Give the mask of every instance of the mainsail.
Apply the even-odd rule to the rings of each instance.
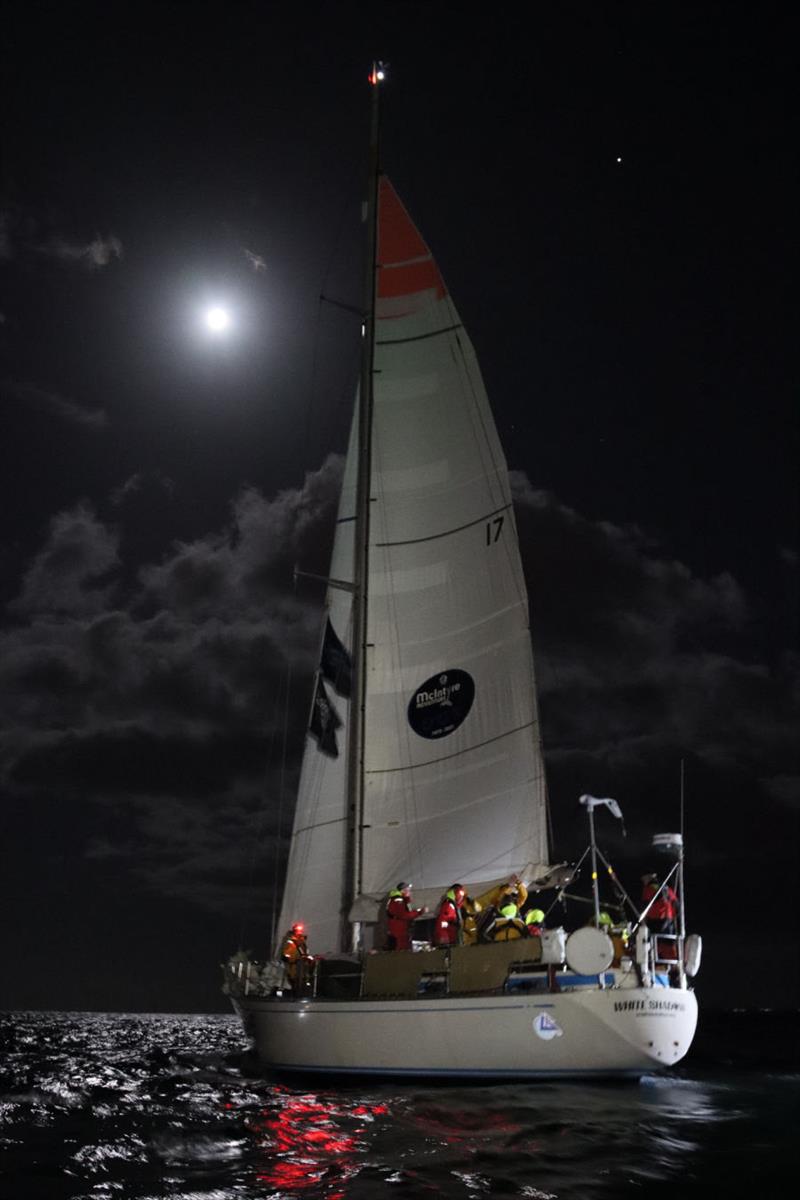
[[[548,862],[544,780],[525,590],[506,466],[474,352],[432,256],[386,177],[379,184],[373,405],[365,663],[362,809],[358,826],[361,897],[353,897],[348,868],[347,730],[350,717],[348,654],[355,659],[359,648],[352,646],[352,593],[339,585],[328,588],[327,615],[334,638],[323,647],[323,700],[312,716],[331,720],[306,743],[279,930],[302,918],[315,953],[340,949],[342,916],[355,898],[352,917],[375,919],[380,899],[401,879],[413,881],[416,890],[446,888],[456,880],[478,891],[481,885],[514,872],[536,874]],[[354,580],[354,531],[358,414],[351,433],[330,574],[339,584]]]

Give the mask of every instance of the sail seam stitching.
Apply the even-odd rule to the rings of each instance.
[[[432,255],[429,253],[424,255],[420,255],[406,260],[380,263],[376,265],[381,269],[395,269],[432,261]]]
[[[415,770],[424,767],[437,764],[466,754],[521,731],[532,726],[536,723],[535,719],[520,726],[506,731],[482,742],[445,756],[432,760],[428,760],[424,762],[405,766],[375,770],[365,770],[366,775],[396,773],[403,771]]]
[[[376,345],[402,345],[439,336],[446,333],[454,332],[464,327],[461,323],[423,334],[401,339],[376,339]]]
[[[488,519],[512,508],[513,504],[509,503],[498,509],[493,510],[466,524],[435,534],[420,538],[400,541],[375,543],[376,548],[381,548],[417,544],[449,536],[480,524]]]
[[[292,835],[292,839],[296,838],[302,833],[339,823],[341,823],[347,818],[341,817],[322,822],[313,823],[295,830]]]

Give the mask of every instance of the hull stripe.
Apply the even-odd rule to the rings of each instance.
[[[436,1076],[440,1077],[505,1078],[535,1078],[574,1077],[591,1075],[609,1077],[639,1078],[643,1075],[655,1073],[660,1068],[655,1062],[651,1068],[567,1068],[534,1070],[518,1069],[469,1069],[423,1068],[357,1067],[342,1067],[314,1064],[301,1066],[287,1063],[269,1063],[268,1070],[296,1073],[313,1072],[335,1075],[347,1074],[416,1077]]]
[[[408,1013],[412,1010],[415,1015],[422,1012],[450,1012],[457,1013],[471,1011],[483,1011],[521,1009],[528,1007],[555,1007],[551,1005],[527,1005],[522,1003],[498,1005],[475,1005],[459,1007],[422,1007],[413,999],[407,1003],[413,1006],[413,1010],[408,1007],[404,1007],[372,1009],[356,1008],[341,1010],[341,1002],[331,1002],[339,1008],[323,1008],[319,1003],[305,1008],[295,1008],[279,1007],[280,1001],[276,1002],[274,1010],[270,1008],[251,1009],[244,1003],[240,1006],[246,1011],[255,1011],[280,1015],[295,1016],[302,1014],[308,1015],[343,1016],[382,1016],[392,1013]]]

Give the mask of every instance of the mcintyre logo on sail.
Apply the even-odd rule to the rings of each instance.
[[[348,699],[351,695],[352,681],[352,659],[334,630],[329,618],[326,624],[320,663],[321,674],[333,685],[335,691],[341,696]]]
[[[324,754],[334,758],[338,757],[339,752],[336,734],[342,723],[326,692],[321,675],[318,676],[309,730],[310,735],[315,738],[320,749]]]
[[[431,739],[448,735],[461,725],[471,709],[475,693],[474,681],[465,671],[454,669],[426,680],[415,692],[408,706],[408,720],[413,730],[420,736]]]

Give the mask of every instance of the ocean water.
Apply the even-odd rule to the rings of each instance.
[[[797,1014],[743,1013],[705,1015],[688,1060],[668,1073],[647,1075],[638,1082],[552,1082],[465,1086],[388,1083],[288,1081],[265,1077],[253,1063],[234,1016],[0,1013],[0,1200],[162,1200],[281,1200],[517,1197],[546,1200],[634,1197],[780,1197],[793,1194],[800,1090]]]

